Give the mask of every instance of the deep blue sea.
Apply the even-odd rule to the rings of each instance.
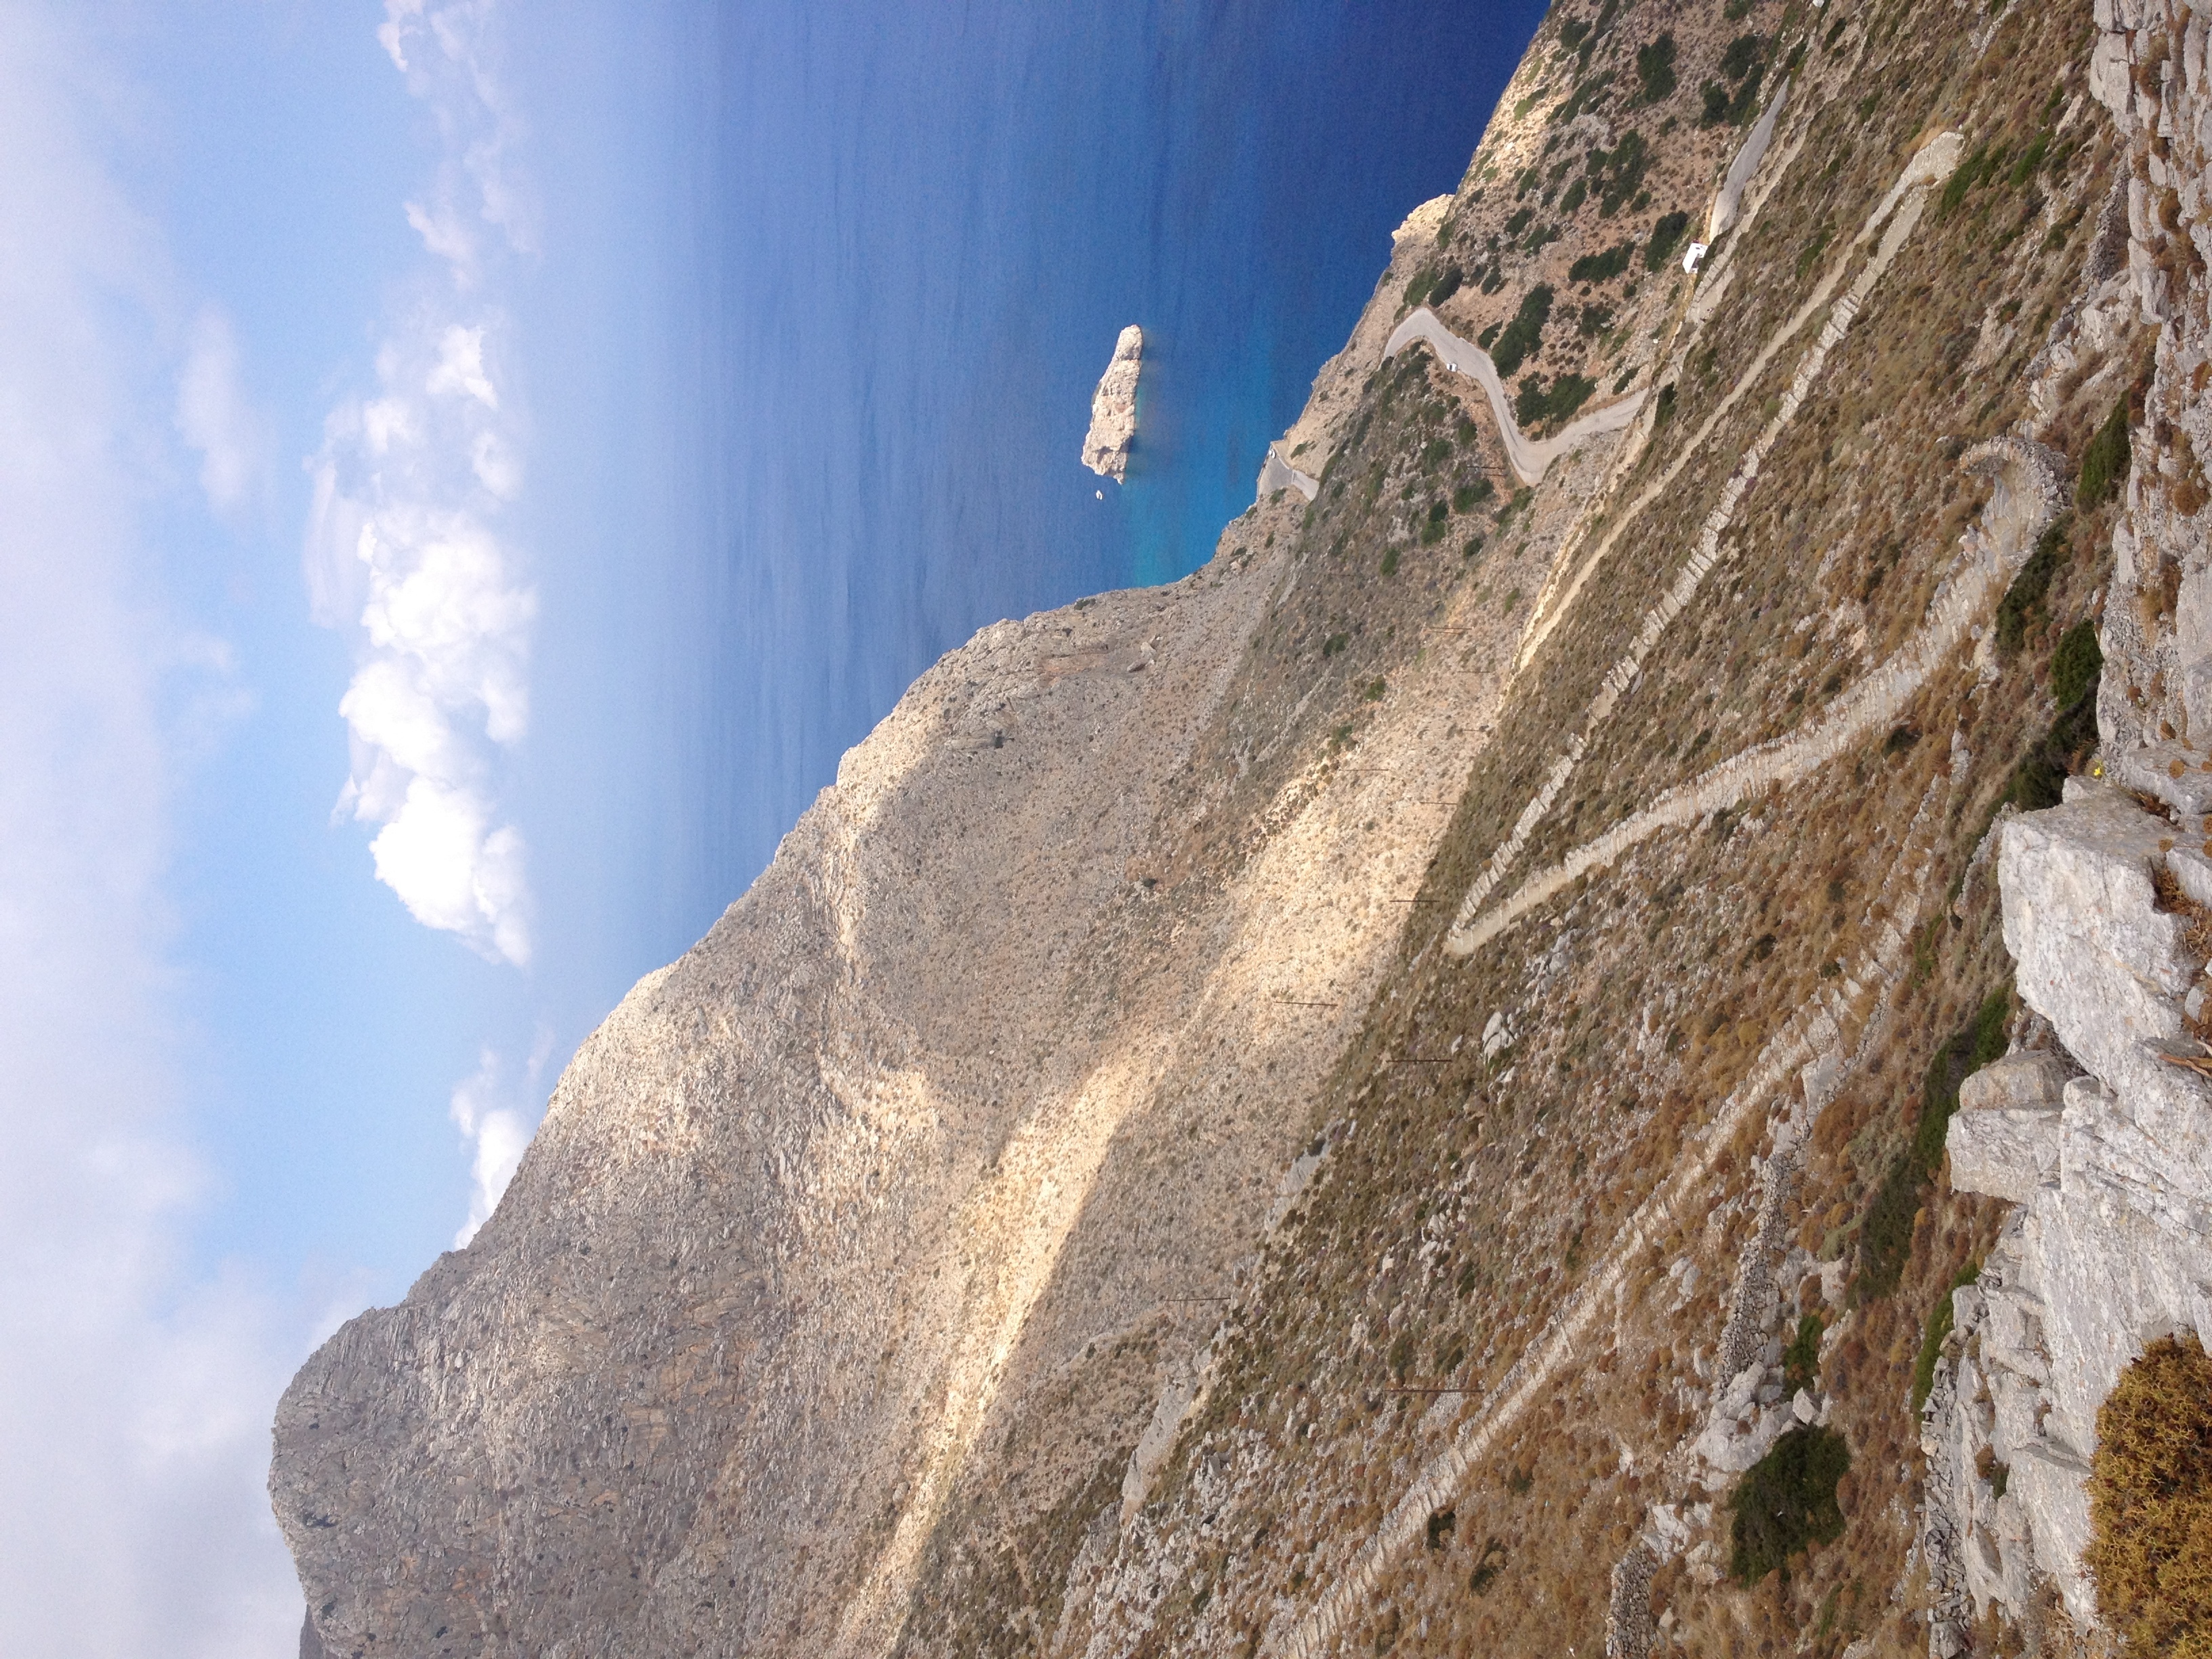
[[[638,232],[663,244],[651,324],[636,343],[665,387],[632,414],[609,410],[608,444],[650,447],[652,546],[617,564],[653,590],[607,595],[659,618],[631,628],[633,670],[671,746],[667,763],[603,787],[641,797],[625,839],[648,842],[656,889],[618,900],[653,933],[641,963],[678,951],[747,884],[837,763],[927,664],[985,624],[1116,586],[1169,581],[1204,562],[1225,523],[1249,505],[1267,446],[1296,416],[1320,363],[1342,345],[1389,253],[1389,232],[1419,202],[1455,187],[1544,7],[1532,0],[1364,4],[1323,0],[1078,3],[762,0],[696,10],[649,46],[673,64],[661,95],[674,204]],[[1079,463],[1092,389],[1124,325],[1146,334],[1137,450],[1126,488],[1097,478]]]

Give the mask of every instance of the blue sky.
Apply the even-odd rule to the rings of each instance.
[[[481,0],[0,4],[0,1650],[10,1655],[289,1654],[298,1597],[262,1492],[272,1401],[312,1344],[362,1305],[392,1299],[494,1202],[562,1063],[635,978],[686,947],[764,864],[781,834],[915,672],[985,622],[1197,563],[1358,311],[1405,210],[1454,183],[1540,8],[1356,4],[901,7],[852,1],[641,7]],[[1155,340],[1138,469],[1105,490],[1075,463],[1091,385],[1128,320]]]

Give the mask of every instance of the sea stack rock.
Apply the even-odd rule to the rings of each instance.
[[[1083,463],[1097,473],[1121,482],[1125,479],[1128,454],[1136,427],[1136,395],[1143,346],[1142,329],[1133,324],[1121,331],[1110,362],[1094,393],[1091,425],[1084,443]]]

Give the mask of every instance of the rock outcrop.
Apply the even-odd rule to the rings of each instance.
[[[1137,393],[1141,368],[1143,337],[1140,326],[1132,324],[1120,332],[1112,357],[1093,394],[1091,422],[1083,444],[1083,465],[1102,476],[1124,482],[1137,424]]]
[[[2048,1582],[2078,1629],[2097,1624],[2096,1592],[2081,1564],[2091,1527],[2084,1481],[2096,1443],[2096,1413],[2124,1368],[2157,1337],[2185,1328],[2212,1339],[2212,1082],[2204,1066],[2205,902],[2212,899],[2212,544],[2204,534],[2198,445],[2212,445],[2212,409],[2200,395],[2212,356],[2203,305],[2212,216],[2202,162],[2212,140],[2204,17],[2163,0],[2099,0],[2089,87],[2130,147],[2130,169],[2113,188],[2085,294],[2047,351],[2062,368],[2124,345],[2139,325],[2155,343],[2145,383],[2118,392],[2116,423],[2128,429],[2112,588],[2100,628],[2105,665],[2098,707],[2105,781],[2069,781],[2064,805],[2003,823],[1998,867],[2006,939],[2022,1001],[2045,1022],[2057,1050],[2021,1053],[1968,1082],[1948,1135],[1952,1186],[2015,1205],[1976,1283],[1954,1292],[1954,1329],[1923,1435],[1930,1465],[1930,1561],[1953,1593],[1931,1622],[1930,1650],[1942,1659],[1966,1650],[1970,1622],[1996,1610],[2019,1620]]]
[[[1952,1185],[2017,1204],[1976,1283],[1954,1291],[1954,1350],[1923,1439],[1944,1497],[1933,1505],[1937,1532],[1954,1538],[1960,1582],[1978,1618],[1994,1604],[2020,1617],[2039,1581],[2052,1581],[2077,1626],[2096,1623],[2095,1593],[2081,1565],[2090,1528],[2084,1480],[2096,1443],[2096,1413],[2125,1365],[2154,1338],[2185,1328],[2212,1334],[2212,1086],[2200,1072],[2174,1060],[2204,1054],[2184,1010],[2206,966],[2184,917],[2161,907],[2156,881],[2182,836],[2202,846],[2206,823],[2155,816],[2119,789],[2087,782],[2069,787],[2067,804],[2005,824],[2000,864],[2006,943],[2018,962],[2021,999],[2047,1021],[2063,1054],[2021,1054],[1962,1106],[1948,1133]],[[1965,1607],[1932,1630],[1933,1650],[1946,1659],[1966,1647]]]

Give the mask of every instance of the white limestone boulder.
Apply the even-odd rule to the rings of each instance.
[[[1950,1122],[1947,1139],[1950,1164],[1950,1182],[1954,1190],[1982,1194],[2018,1202],[2025,1201],[2036,1187],[2056,1176],[2060,1154],[2060,1113],[2053,1108],[2002,1108],[1958,1113]]]
[[[2212,811],[2212,757],[2179,741],[2169,741],[2120,751],[2111,762],[2111,775],[2124,787],[2148,794],[2179,812],[2199,817]]]
[[[2006,1055],[1965,1078],[1958,1091],[1961,1113],[1996,1109],[2057,1110],[2062,1105],[2065,1085],[2077,1073],[2062,1056],[2052,1053],[2024,1052]]]
[[[2185,1036],[2179,1001],[2202,969],[2184,947],[2182,918],[2158,910],[2151,875],[2170,829],[2117,789],[2080,790],[2063,806],[2014,818],[2002,826],[1999,865],[2005,943],[2016,964],[2016,983],[2023,1000],[2049,1020],[2064,1047],[2088,1069],[2110,1079],[2139,1043],[2175,1043]]]

